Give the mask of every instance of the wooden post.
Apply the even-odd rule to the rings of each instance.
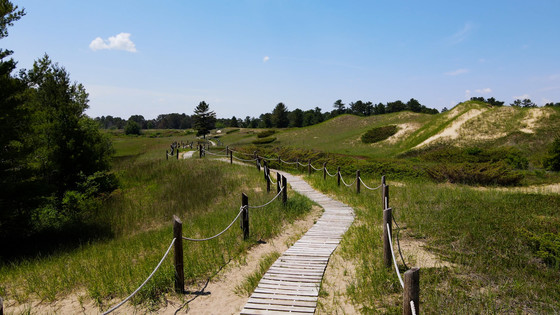
[[[230,159],[230,164],[232,164],[233,158],[233,151],[229,151]]]
[[[383,260],[386,267],[391,268],[392,264],[391,246],[388,235],[391,234],[392,236],[392,209],[388,208],[383,211],[383,238],[382,236],[383,242]],[[387,225],[387,224],[389,224],[389,231]]]
[[[261,169],[260,160],[258,156],[256,158],[256,166],[258,171],[260,172]]]
[[[337,185],[340,186],[341,181],[340,166],[338,166],[337,169]]]
[[[168,160],[168,155],[169,157],[168,151],[167,149],[166,152],[166,160]]]
[[[277,172],[277,194],[280,193],[281,187],[281,176],[279,172]]]
[[[382,182],[381,185],[382,186],[381,188],[382,206],[382,210],[386,209],[385,208],[385,192],[386,180],[384,175],[383,174],[381,181]]]
[[[226,156],[229,155],[229,146],[226,146]]]
[[[384,203],[384,209],[388,209],[389,207],[389,185],[385,185],[384,188],[384,193],[383,191],[384,197],[383,201]]]
[[[0,296],[0,315],[3,315],[4,314],[3,309],[3,300]]]
[[[420,275],[419,273],[420,269],[416,267],[404,272],[404,279],[403,302],[403,314],[406,315],[419,314],[419,295],[420,291],[419,280]],[[411,308],[410,301],[413,301],[414,303],[415,312],[413,313]]]
[[[175,239],[174,248],[174,253],[175,275],[175,291],[178,293],[183,293],[184,287],[184,274],[183,261],[182,228],[182,223],[180,219],[175,215],[173,217],[173,234]]]
[[[249,210],[248,198],[246,194],[242,192],[242,206],[243,208],[241,218],[243,233],[244,240],[247,240],[249,237],[249,214],[248,210]]]
[[[360,170],[357,170],[356,173],[356,191],[359,195],[360,191]]]
[[[201,145],[199,145],[199,158],[202,158],[202,154],[203,150]]]
[[[282,200],[283,204],[286,204],[287,202],[287,181],[286,177],[282,176],[282,184],[283,188],[282,195]]]
[[[299,172],[299,158],[296,158],[296,167]]]
[[[281,163],[281,159],[279,155],[278,157],[278,167],[280,167]]]
[[[308,175],[311,175],[311,163],[309,158],[308,163]]]
[[[266,171],[267,169],[267,164],[266,160],[263,159],[263,172],[264,178],[267,182],[268,180]]]
[[[265,178],[267,185],[267,193],[269,193],[271,189],[270,184],[271,184],[270,179],[270,170],[268,166],[266,164],[265,169]]]
[[[177,151],[176,158],[178,161],[179,157],[179,148],[177,148],[176,151]]]
[[[327,172],[326,168],[326,164],[328,163],[324,162],[323,165],[323,179],[326,180],[327,173],[325,172]]]

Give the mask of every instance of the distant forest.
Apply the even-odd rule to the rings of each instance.
[[[305,111],[297,108],[291,112],[283,103],[277,104],[273,111],[269,113],[261,114],[258,118],[248,116],[243,119],[234,116],[230,118],[220,118],[216,119],[215,128],[233,127],[256,128],[272,128],[303,127],[316,124],[343,114],[352,114],[360,116],[368,116],[405,111],[410,111],[420,113],[435,114],[439,113],[437,109],[429,108],[412,98],[406,103],[399,100],[393,102],[373,104],[372,102],[364,102],[360,100],[345,105],[341,100],[334,101],[333,110],[324,112],[319,107]],[[193,128],[193,116],[175,113],[169,114],[161,114],[155,119],[146,120],[142,115],[132,115],[126,120],[119,117],[108,116],[96,117],[95,120],[100,124],[101,128],[108,129],[124,129],[128,121],[132,121],[138,124],[141,129],[188,129]]]

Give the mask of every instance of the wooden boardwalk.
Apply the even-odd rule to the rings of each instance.
[[[316,308],[319,290],[324,272],[331,254],[338,245],[342,237],[354,220],[353,209],[338,201],[334,200],[315,190],[301,178],[284,172],[279,172],[286,177],[292,189],[306,196],[324,208],[324,212],[322,216],[311,229],[276,261],[265,274],[240,314],[275,314],[279,313],[302,314],[313,314]]]

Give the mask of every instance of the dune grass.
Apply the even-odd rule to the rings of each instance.
[[[403,186],[391,186],[391,203],[396,219],[405,230],[400,233],[426,243],[426,248],[443,260],[453,263],[452,267],[432,268],[421,268],[421,308],[423,312],[452,314],[465,313],[554,313],[560,310],[560,288],[557,280],[560,276],[560,268],[544,260],[541,251],[547,248],[536,248],[530,237],[543,238],[550,235],[560,239],[560,197],[553,195],[521,194],[489,189],[480,190],[464,186],[435,184],[422,181],[406,181]],[[341,251],[344,258],[357,261],[357,275],[347,292],[350,299],[362,313],[401,313],[402,290],[393,269],[386,269],[382,264],[381,223],[382,218],[380,192],[363,191],[359,196],[354,190],[343,186],[337,188],[335,178],[324,181],[318,173],[309,178],[314,186],[325,193],[332,194],[354,207],[357,215],[355,224],[350,228],[341,243]],[[365,178],[366,183],[373,185],[380,179]],[[405,258],[415,254],[404,252]],[[401,273],[404,268],[400,262]]]
[[[267,193],[262,175],[250,168],[205,159],[165,160],[164,150],[169,144],[170,138],[158,138],[138,137],[116,142],[117,156],[114,167],[122,186],[110,195],[89,219],[91,224],[105,226],[104,233],[84,241],[76,248],[60,244],[57,251],[50,253],[36,253],[35,257],[0,263],[0,294],[9,303],[23,304],[39,300],[48,302],[62,299],[71,292],[95,300],[103,311],[133,291],[150,273],[164,254],[172,239],[172,215],[176,215],[183,220],[183,234],[188,237],[199,238],[214,235],[226,227],[236,216],[240,210],[242,192],[247,194],[251,205],[263,204],[274,196],[273,192]],[[207,242],[184,243],[184,263],[186,284],[191,286],[206,279],[231,260],[238,258],[260,239],[268,239],[279,233],[283,225],[298,218],[311,209],[311,202],[290,190],[287,206],[278,201],[265,208],[250,211],[251,235],[249,241],[243,241],[239,224],[234,224],[230,230],[218,238]],[[173,291],[174,272],[171,254],[152,279],[131,302],[156,308],[163,299],[165,294]]]

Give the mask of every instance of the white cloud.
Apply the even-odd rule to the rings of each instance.
[[[525,99],[529,99],[530,97],[530,95],[526,94],[522,94],[524,95],[517,96],[513,96],[514,99],[518,99],[522,100]]]
[[[131,33],[120,33],[115,36],[108,37],[108,40],[104,40],[100,37],[95,38],[90,44],[89,46],[93,51],[100,50],[124,50],[130,52],[135,52],[137,51],[134,43],[130,39]]]
[[[448,40],[451,44],[458,44],[464,41],[470,33],[473,28],[474,27],[472,23],[468,22],[467,22],[462,29],[458,31],[449,37]]]
[[[269,61],[270,60],[269,56],[265,56],[263,59],[263,63],[265,63]]]
[[[466,99],[470,99],[471,95],[471,91],[467,89],[465,92],[465,97]]]
[[[455,71],[446,72],[445,75],[451,76],[455,76],[467,73],[469,72],[469,70],[464,68],[460,68],[462,69],[453,70]]]
[[[474,91],[481,94],[487,94],[492,92],[492,89],[490,88],[485,88],[483,89],[478,89]]]

